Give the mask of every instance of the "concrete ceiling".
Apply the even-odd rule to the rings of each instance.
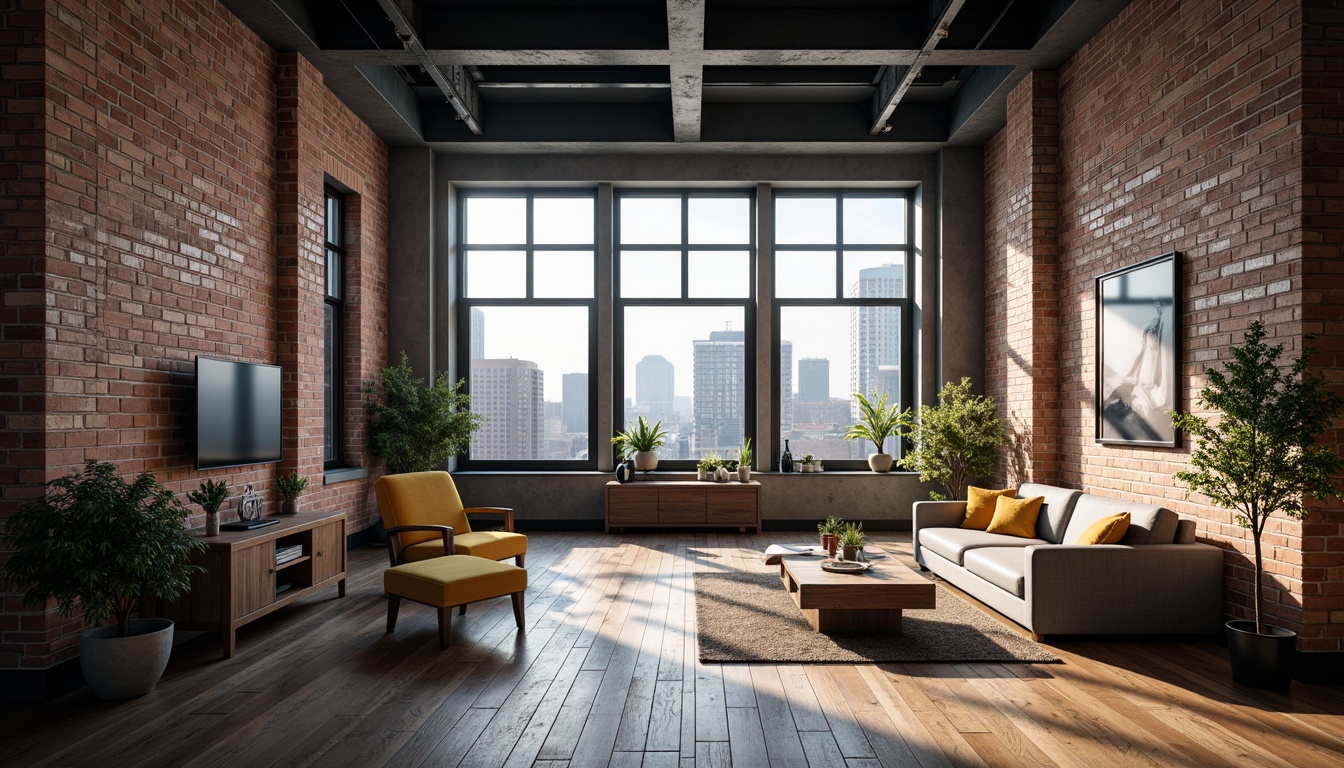
[[[323,73],[327,86],[392,146],[425,146],[451,153],[621,152],[663,153],[897,153],[982,144],[1004,124],[1006,94],[1032,70],[1057,68],[1129,2],[1124,0],[222,0],[234,13],[277,50],[301,52]]]

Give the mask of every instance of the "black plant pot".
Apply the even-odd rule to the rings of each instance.
[[[1233,678],[1238,683],[1265,690],[1286,690],[1290,688],[1292,677],[1292,664],[1295,652],[1297,634],[1290,630],[1271,625],[1265,625],[1268,634],[1256,634],[1254,621],[1227,621],[1227,635]]]

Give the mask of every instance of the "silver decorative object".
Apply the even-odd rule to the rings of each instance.
[[[238,500],[238,510],[239,520],[243,522],[260,519],[262,515],[263,503],[263,497],[254,491],[253,485],[247,484]]]

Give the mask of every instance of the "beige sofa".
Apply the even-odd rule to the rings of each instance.
[[[1048,485],[1026,484],[1018,490],[1018,498],[1044,496],[1034,540],[961,528],[966,502],[915,502],[913,532],[915,557],[921,565],[1041,637],[1054,634],[1214,634],[1223,630],[1223,552],[1216,547],[1195,543],[1195,523],[1159,506],[1129,502]],[[1125,511],[1131,514],[1130,528],[1117,545],[1073,545],[1087,527],[1104,516]]]

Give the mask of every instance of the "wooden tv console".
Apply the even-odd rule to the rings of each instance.
[[[613,481],[606,484],[606,532],[631,527],[659,527],[682,528],[735,527],[740,532],[761,531],[760,490],[759,481],[718,483],[693,481],[645,481],[637,480],[623,484]]]
[[[173,602],[150,602],[147,614],[171,619],[179,629],[222,632],[223,658],[231,658],[236,646],[236,629],[327,586],[335,585],[341,598],[346,592],[346,521],[343,513],[308,513],[278,518],[280,523],[248,531],[223,531],[215,537],[204,537],[204,529],[193,529],[192,536],[207,544],[207,550],[194,556],[194,562],[206,570],[193,576],[190,593]],[[277,566],[276,548],[295,544],[303,545],[303,555]]]

